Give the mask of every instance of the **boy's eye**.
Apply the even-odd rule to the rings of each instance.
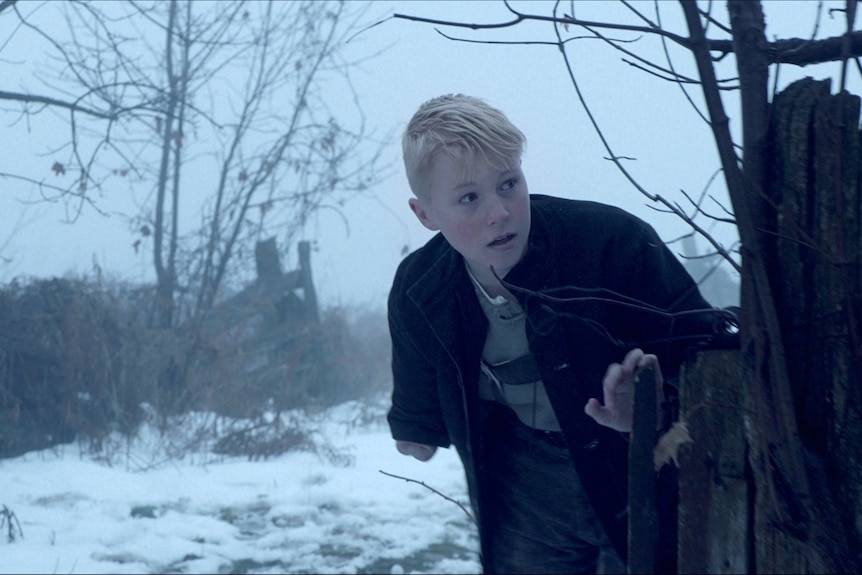
[[[476,200],[477,196],[475,193],[468,193],[463,196],[459,199],[459,203],[465,204],[470,203],[471,203]]]
[[[511,178],[506,180],[502,183],[501,188],[503,190],[510,190],[516,186],[517,184],[517,179],[515,178]]]

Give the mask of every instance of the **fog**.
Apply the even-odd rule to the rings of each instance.
[[[513,18],[502,2],[420,2],[412,1],[370,3],[346,51],[363,62],[351,69],[351,81],[367,126],[384,149],[379,183],[345,204],[313,213],[289,243],[277,236],[284,268],[296,266],[296,239],[312,242],[311,267],[321,306],[383,310],[395,269],[405,254],[422,246],[433,235],[418,223],[408,208],[409,189],[401,167],[399,137],[407,121],[422,102],[445,93],[477,95],[505,112],[528,137],[523,167],[531,192],[615,204],[647,220],[678,254],[684,250],[677,240],[690,231],[686,224],[646,198],[608,158],[607,144],[644,191],[670,199],[691,213],[687,197],[710,196],[703,206],[720,217],[730,210],[710,129],[698,112],[704,109],[697,85],[683,87],[633,65],[632,58],[596,38],[578,38],[567,44],[580,97],[556,45],[553,25],[539,22],[493,30],[444,27],[392,17],[394,13],[472,23],[504,22]],[[155,283],[150,245],[135,246],[139,231],[131,224],[147,195],[131,186],[108,187],[95,193],[79,213],[63,201],[45,201],[34,184],[11,176],[24,176],[34,181],[56,182],[62,176],[51,171],[68,127],[68,116],[48,108],[23,118],[15,102],[0,101],[2,132],[0,155],[0,283],[58,276],[100,276],[146,285]],[[35,42],[8,12],[0,14],[0,89],[62,96],[49,85],[49,44]],[[829,11],[845,2],[765,1],[768,38],[839,36],[845,28],[844,14]],[[387,497],[373,462],[364,461],[354,480],[345,469],[318,471],[316,460],[306,453],[286,456],[302,462],[308,491],[327,483],[323,499],[336,499],[349,484],[376,494],[364,519],[372,523]],[[35,501],[43,496],[60,507],[90,501],[92,493],[69,502],[62,486],[46,481],[45,492],[31,493],[28,481],[41,469],[56,471],[56,450],[29,454],[3,464],[16,472],[17,513],[21,516],[45,506]],[[372,426],[360,430],[358,438],[342,432],[338,441],[370,458],[386,449],[386,465],[396,459],[412,473],[421,474],[415,463],[394,454],[379,404]],[[425,502],[441,502],[414,485],[397,493],[401,499],[387,503],[387,528],[380,547],[391,551],[387,537],[397,538],[400,521],[419,516]],[[135,529],[151,525],[131,522],[124,507],[151,503],[173,512],[174,499],[155,495],[148,501],[137,491],[134,498],[98,507],[97,518],[120,516]],[[633,20],[622,4],[600,1],[575,2],[578,18],[606,21]],[[771,81],[777,91],[802,76],[839,77],[840,62],[801,70],[785,65]],[[648,59],[664,61],[664,48],[656,38],[619,32],[627,48]],[[52,16],[60,2],[20,2],[18,8],[43,26],[62,28]],[[430,467],[446,486],[459,490],[463,477],[451,451]],[[738,249],[735,227],[703,218],[701,223],[728,252]],[[681,11],[673,3],[662,2],[662,25],[685,35]],[[333,90],[329,104],[332,112],[355,116],[352,93]],[[684,49],[669,48],[676,72],[694,78],[694,63]],[[737,92],[727,91],[724,99],[734,135],[739,135]],[[554,2],[511,2],[513,7],[549,15]],[[470,530],[458,512],[445,504],[441,522],[455,522],[463,532]],[[163,564],[132,565],[128,570],[158,570],[185,556],[166,556]],[[183,226],[198,225],[201,213],[195,207],[183,213]],[[76,477],[83,485],[106,470],[87,467]],[[42,535],[53,538],[50,523],[66,511],[61,508],[38,527]],[[732,57],[718,66],[721,78],[735,77]],[[71,544],[59,570],[75,571]],[[848,90],[860,94],[859,73],[852,72]],[[653,2],[634,2],[644,13],[654,16]],[[185,470],[195,485],[209,472]],[[200,572],[222,564],[209,555]],[[326,567],[334,572],[361,568],[352,564]],[[119,486],[127,480],[122,472],[109,474]],[[263,482],[254,488],[287,495]],[[462,532],[462,550],[476,543]],[[405,501],[415,505],[409,514],[399,505]],[[699,238],[696,249],[707,252],[707,243]],[[38,545],[29,545],[27,553],[39,554]],[[443,569],[431,562],[418,569]],[[267,472],[282,473],[275,461]],[[239,504],[252,507],[253,494]],[[123,543],[122,553],[138,553]],[[475,569],[475,556],[463,560]],[[443,533],[432,544],[447,542]],[[103,545],[95,536],[87,544]],[[377,147],[366,144],[369,157]],[[64,454],[78,457],[71,446]],[[465,565],[448,566],[452,573]]]
[[[400,165],[398,136],[419,103],[443,93],[459,92],[479,96],[503,110],[529,138],[523,166],[532,192],[589,199],[620,205],[652,223],[667,242],[689,231],[676,217],[659,212],[613,166],[574,89],[556,46],[549,45],[505,45],[454,41],[443,37],[432,25],[389,18],[395,13],[477,23],[504,22],[512,17],[501,2],[374,2],[363,17],[369,27],[350,41],[350,53],[373,55],[351,74],[368,125],[385,144],[390,175],[365,196],[352,200],[337,213],[326,209],[310,218],[300,236],[316,243],[312,266],[323,305],[356,304],[381,308],[396,266],[406,251],[416,249],[431,236],[407,209],[408,188]],[[588,107],[616,155],[630,157],[625,166],[647,191],[685,203],[680,189],[696,197],[706,189],[717,198],[707,206],[715,212],[728,205],[720,178],[709,184],[719,165],[708,127],[688,103],[679,86],[649,74],[623,61],[626,57],[595,38],[573,41],[570,51],[576,78]],[[63,204],[43,204],[30,184],[5,178],[0,179],[0,282],[23,276],[45,277],[92,272],[95,266],[107,273],[140,282],[152,281],[151,260],[145,249],[135,254],[133,232],[121,214],[132,215],[136,207],[119,191],[96,199],[106,216],[86,207],[75,225],[61,223],[68,215]],[[15,114],[6,114],[0,172],[49,179],[56,131],[67,129],[63,118],[48,110],[27,120],[10,123]],[[8,16],[0,18],[0,37],[9,38],[3,46],[4,77],[10,89],[43,89],[34,77],[44,56],[19,40],[23,34]],[[817,2],[765,2],[768,37],[808,37],[813,33]],[[445,32],[463,39],[496,41],[554,41],[551,24],[532,24],[489,32],[450,28]],[[631,19],[617,3],[603,2],[577,2],[578,17],[597,20]],[[843,17],[823,10],[818,36],[840,34]],[[661,45],[649,38],[640,38],[630,49],[661,62]],[[662,21],[668,29],[684,31],[679,10],[663,4]],[[737,238],[733,226],[711,226],[709,230],[730,250]],[[693,62],[683,53],[673,55],[676,71],[693,76]],[[789,66],[781,69],[778,85],[785,85],[804,72]],[[534,13],[548,12],[552,3],[524,3]],[[739,122],[730,93],[726,102],[733,127]],[[688,95],[700,106],[700,93],[689,86]],[[296,253],[283,245],[284,259],[289,263]],[[648,14],[654,13],[650,2],[638,4]],[[820,67],[834,74],[840,63]]]
[[[352,79],[369,127],[386,146],[384,155],[389,165],[388,176],[366,195],[349,201],[339,212],[324,210],[311,217],[299,235],[314,242],[313,267],[322,305],[354,304],[382,308],[394,270],[404,253],[420,246],[432,235],[418,224],[406,205],[409,192],[400,164],[398,138],[406,122],[421,102],[443,93],[460,92],[482,97],[507,113],[529,138],[523,166],[532,192],[602,201],[621,206],[651,222],[667,242],[689,231],[676,217],[658,211],[613,166],[575,91],[555,45],[507,45],[454,41],[443,37],[432,25],[389,18],[395,13],[486,24],[511,19],[502,2],[374,2],[362,18],[367,28],[350,41],[349,53],[370,57],[352,71]],[[647,191],[685,203],[680,189],[696,197],[706,189],[716,197],[707,207],[719,213],[718,205],[728,206],[720,178],[709,184],[719,166],[709,130],[677,86],[622,61],[627,57],[594,38],[572,41],[570,52],[577,81],[590,110],[616,155],[627,156],[626,167]],[[137,209],[124,190],[109,190],[94,199],[104,214],[86,206],[75,224],[62,223],[69,213],[62,203],[42,203],[32,184],[2,177],[0,187],[0,282],[19,277],[45,277],[92,273],[96,266],[104,273],[138,282],[153,282],[151,258],[146,250],[133,250],[134,233],[124,216],[134,215]],[[15,105],[6,101],[1,172],[50,181],[57,133],[67,129],[66,117],[50,110],[13,123]],[[10,90],[51,92],[37,80],[48,49],[44,42],[34,46],[8,15],[0,18],[4,82]],[[815,2],[766,2],[768,36],[810,37],[817,8]],[[551,24],[534,23],[514,28],[490,31],[448,28],[445,32],[463,39],[499,41],[554,41]],[[578,17],[597,20],[630,19],[619,4],[607,2],[577,2]],[[651,38],[640,38],[630,49],[661,61],[661,46]],[[818,35],[840,33],[844,17],[824,11]],[[663,4],[663,23],[670,29],[683,31],[680,11]],[[731,225],[708,228],[730,250],[737,238]],[[692,74],[692,63],[684,53],[676,52],[673,63],[680,73]],[[781,71],[778,85],[785,85],[803,72],[786,66]],[[551,3],[527,3],[526,8],[537,13],[550,10]],[[56,7],[28,2],[21,10],[49,11]],[[731,93],[727,98],[728,112],[735,127],[738,120]],[[290,246],[281,246],[286,265],[297,256]],[[688,94],[699,106],[700,92],[688,87]],[[651,2],[639,6],[652,15]],[[184,216],[191,221],[198,216],[193,210]],[[332,94],[335,105],[346,95]],[[825,70],[833,74],[840,64],[835,64]]]
[[[554,41],[552,25],[540,23],[489,31],[449,28],[390,18],[395,13],[476,23],[504,22],[512,17],[501,2],[374,2],[362,18],[368,27],[350,41],[350,53],[372,56],[352,71],[352,79],[367,123],[384,144],[389,175],[366,195],[350,201],[337,212],[326,209],[312,216],[298,235],[314,242],[313,269],[322,305],[352,304],[382,308],[394,270],[404,253],[420,246],[432,235],[417,222],[407,207],[408,189],[400,163],[398,137],[419,103],[440,94],[458,92],[479,96],[503,110],[529,138],[523,165],[531,192],[601,201],[625,207],[653,224],[667,242],[689,231],[678,218],[659,211],[625,179],[611,161],[577,96],[557,48],[548,44],[507,45],[456,41],[444,38],[437,29],[462,39],[498,41]],[[711,181],[719,166],[709,129],[688,102],[679,86],[630,65],[627,57],[595,39],[579,39],[570,48],[576,80],[593,117],[616,155],[629,158],[624,164],[644,189],[689,206],[679,190],[696,197],[706,190],[716,198],[706,205],[715,214],[729,207],[720,177]],[[153,282],[151,258],[146,249],[135,253],[133,232],[123,215],[135,215],[136,208],[124,191],[110,190],[95,199],[103,214],[86,206],[76,224],[62,223],[69,215],[63,203],[42,203],[32,184],[2,177],[0,187],[0,282],[19,277],[44,277],[92,273],[96,266],[104,273],[138,282]],[[52,151],[59,131],[68,129],[64,117],[47,109],[25,121],[12,122],[16,114],[6,112],[0,172],[51,180]],[[46,90],[35,78],[46,56],[19,39],[26,37],[7,14],[0,21],[5,85],[14,90]],[[813,33],[817,2],[765,2],[768,37],[808,37]],[[603,2],[577,2],[578,17],[597,20],[631,19],[617,3]],[[841,33],[844,16],[823,10],[818,37]],[[654,39],[641,37],[630,49],[661,62],[660,45]],[[736,234],[732,226],[706,225],[727,249],[735,248]],[[680,10],[662,4],[662,21],[668,29],[684,31]],[[778,87],[804,74],[818,75],[816,70],[787,67],[781,68]],[[674,65],[679,73],[693,75],[693,63],[684,52],[674,52]],[[726,104],[734,130],[738,123],[737,108],[729,92]],[[524,3],[534,13],[550,10],[551,3]],[[287,266],[296,256],[290,246],[280,246]],[[702,109],[699,91],[688,87],[688,95]],[[840,63],[823,66],[821,74],[837,72]],[[654,13],[650,2],[638,4],[648,14]],[[346,95],[333,94],[335,104]],[[730,63],[722,70],[731,78]],[[55,9],[49,5],[37,7],[42,11]],[[5,110],[17,109],[7,101]]]

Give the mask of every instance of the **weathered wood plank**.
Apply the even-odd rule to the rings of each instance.
[[[657,425],[655,372],[651,367],[641,371],[636,381],[634,393],[634,413],[633,426],[630,438],[628,458],[629,462],[628,500],[629,504],[628,573],[653,573],[655,569],[655,547],[657,542],[658,524],[656,501],[656,487],[653,457]]]
[[[782,328],[782,337],[786,350],[800,349],[811,339],[812,319],[809,303],[804,294],[812,289],[813,280],[811,264],[816,255],[811,244],[811,221],[814,217],[809,176],[815,153],[810,136],[818,102],[829,97],[830,80],[817,81],[807,78],[791,85],[775,98],[771,130],[773,166],[770,193],[776,203],[778,213],[775,266],[773,272],[778,315]],[[788,368],[794,397],[802,395],[811,370],[809,354],[787,353]]]
[[[832,485],[823,487],[831,490],[837,503],[837,510],[845,525],[856,525],[861,510],[859,497],[862,477],[860,470],[860,443],[858,415],[855,424],[848,425],[847,415],[858,414],[859,402],[858,383],[858,341],[854,344],[854,329],[858,331],[859,311],[858,298],[860,293],[854,281],[858,276],[859,200],[858,179],[860,98],[845,93],[833,96],[819,108],[815,119],[813,140],[817,149],[812,178],[815,197],[815,217],[812,232],[822,253],[813,265],[814,287],[812,306],[815,323],[810,350],[816,363],[809,392],[800,402],[807,406],[813,404],[819,408],[811,422],[821,431],[814,436],[821,441],[815,444],[819,453],[828,453],[832,458],[827,465],[836,470]]]
[[[679,573],[745,573],[751,570],[750,540],[752,535],[749,517],[750,497],[746,477],[746,440],[741,399],[744,395],[740,352],[736,350],[699,351],[683,368],[680,401],[681,420],[687,424],[693,443],[685,444],[680,451]]]
[[[780,447],[780,436],[765,442],[759,426],[751,425],[749,461],[756,494],[753,509],[755,572],[798,573],[848,570],[840,567],[849,555],[844,530],[860,524],[859,497],[852,489],[860,484],[859,443],[843,430],[859,428],[855,425],[846,426],[841,420],[847,414],[858,413],[859,401],[847,401],[849,391],[858,389],[859,357],[859,285],[860,221],[859,196],[859,98],[848,94],[830,95],[829,82],[807,79],[794,83],[776,98],[772,108],[771,151],[773,162],[770,196],[774,200],[778,219],[774,273],[777,301],[794,399],[794,411],[808,450],[808,478],[815,483],[809,494],[795,490],[787,484],[788,473],[775,453]],[[749,410],[758,411],[761,406],[756,398],[748,396]],[[844,527],[835,519],[841,514]]]

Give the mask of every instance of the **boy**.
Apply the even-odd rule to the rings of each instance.
[[[619,209],[605,205],[530,194],[520,165],[525,137],[500,111],[468,95],[447,95],[423,103],[410,122],[402,139],[405,169],[412,192],[409,207],[426,228],[441,232],[400,264],[388,299],[394,387],[388,420],[398,451],[426,462],[438,448],[454,444],[463,463],[478,524],[483,567],[487,573],[534,573],[617,572],[625,570],[627,514],[627,433],[631,428],[631,389],[638,369],[654,366],[658,388],[663,388],[658,358],[670,377],[676,375],[686,347],[712,333],[713,312],[681,265],[647,224]],[[675,521],[661,534],[664,568],[675,568]],[[669,480],[667,467],[658,479]]]

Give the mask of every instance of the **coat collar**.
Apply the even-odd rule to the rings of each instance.
[[[462,257],[443,240],[438,257],[423,275],[407,290],[407,294],[429,325],[432,331],[452,360],[460,368],[475,363],[477,368],[487,329],[487,320],[482,311]],[[475,362],[465,361],[466,358],[476,358]]]

